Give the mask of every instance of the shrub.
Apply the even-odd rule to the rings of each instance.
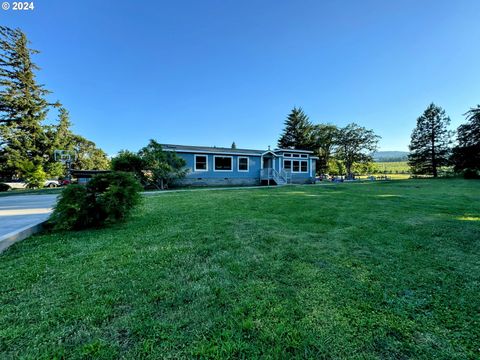
[[[58,230],[65,230],[85,228],[89,226],[89,221],[87,201],[87,188],[81,185],[68,185],[62,192],[51,216],[50,221],[54,223],[54,228]]]
[[[25,179],[28,188],[43,188],[44,186],[47,175],[40,164],[29,169],[25,172]]]
[[[0,183],[0,192],[5,192],[10,190],[10,186],[6,184],[2,183]]]
[[[93,227],[100,227],[122,221],[130,214],[132,209],[139,203],[141,186],[132,174],[120,172],[114,172],[96,175],[85,187],[80,185],[70,185],[63,191],[52,215],[50,219],[54,224],[54,229],[61,230],[78,230]]]

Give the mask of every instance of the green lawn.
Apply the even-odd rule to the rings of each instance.
[[[36,236],[15,245],[0,256],[0,358],[101,358],[248,358],[443,359],[473,359],[480,358],[480,182],[459,180],[407,180],[403,181],[298,186],[244,190],[182,192],[146,197],[142,207],[129,222],[109,229]]]
[[[374,164],[380,173],[382,173],[385,171],[388,173],[402,173],[402,172],[407,174],[410,173],[410,168],[407,161],[397,161],[395,162],[375,162]]]

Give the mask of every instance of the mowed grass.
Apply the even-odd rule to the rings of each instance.
[[[15,245],[0,256],[0,358],[136,359],[231,358],[458,359],[480,358],[480,182],[459,180],[408,180],[403,181],[318,185],[238,190],[180,192],[147,197],[130,222],[107,229],[35,236]]]
[[[410,168],[407,161],[397,161],[395,162],[375,162],[374,164],[376,168],[377,168],[379,173],[383,173],[385,171],[388,173],[402,173],[402,172],[407,174],[410,173]]]

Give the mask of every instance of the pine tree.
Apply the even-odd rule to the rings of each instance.
[[[301,108],[294,107],[284,123],[285,127],[281,136],[278,141],[278,147],[286,149],[295,149],[310,150],[314,147],[313,134],[313,127],[308,117]]]
[[[438,169],[442,166],[448,165],[450,153],[451,133],[447,128],[450,122],[450,119],[442,108],[431,103],[424,112],[417,120],[416,128],[412,131],[410,147],[409,164],[414,174],[431,174],[436,178],[438,175]]]
[[[49,155],[53,156],[54,150],[72,150],[73,144],[72,142],[74,135],[71,130],[71,124],[69,112],[63,107],[59,108],[57,123],[55,125],[46,127],[46,133],[49,140],[48,146],[50,151]]]
[[[231,147],[231,149],[237,149],[237,147],[235,141],[233,141]]]
[[[459,172],[460,171],[468,170],[475,171],[480,171],[480,105],[476,105],[478,107],[470,109],[465,115],[467,116],[467,123],[459,126],[457,130],[457,139],[458,145],[453,150],[453,154],[452,159],[455,166],[455,170]]]
[[[18,29],[13,30],[5,27],[0,27],[0,124],[0,137],[2,141],[2,147],[0,155],[0,159],[6,168],[2,169],[14,175],[22,172],[23,165],[30,163],[36,167],[43,164],[46,145],[46,137],[42,123],[45,119],[48,111],[49,105],[45,98],[49,92],[36,82],[35,72],[39,69],[31,60],[31,56],[39,52],[29,48],[26,35]]]

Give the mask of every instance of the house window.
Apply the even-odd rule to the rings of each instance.
[[[232,157],[230,156],[214,156],[214,170],[217,171],[232,171]]]
[[[194,171],[207,171],[208,169],[207,156],[205,155],[195,155],[195,159],[194,160],[195,162]]]
[[[301,156],[298,154],[292,154],[292,156],[297,158]]]
[[[247,157],[239,157],[238,160],[238,171],[249,171],[249,158]]]
[[[308,166],[307,161],[301,161],[301,172],[307,172],[308,170]]]
[[[299,155],[303,158],[307,158],[309,156],[305,154],[303,154]]]
[[[283,165],[284,170],[289,171],[296,173],[304,172],[308,172],[308,162],[303,160],[302,161],[298,160],[284,160],[284,167]]]
[[[287,153],[289,154],[285,153],[287,154],[284,154],[284,157],[291,157],[291,154]]]
[[[294,172],[299,172],[300,167],[299,163],[301,162],[298,161],[293,161],[293,165],[292,170]]]

